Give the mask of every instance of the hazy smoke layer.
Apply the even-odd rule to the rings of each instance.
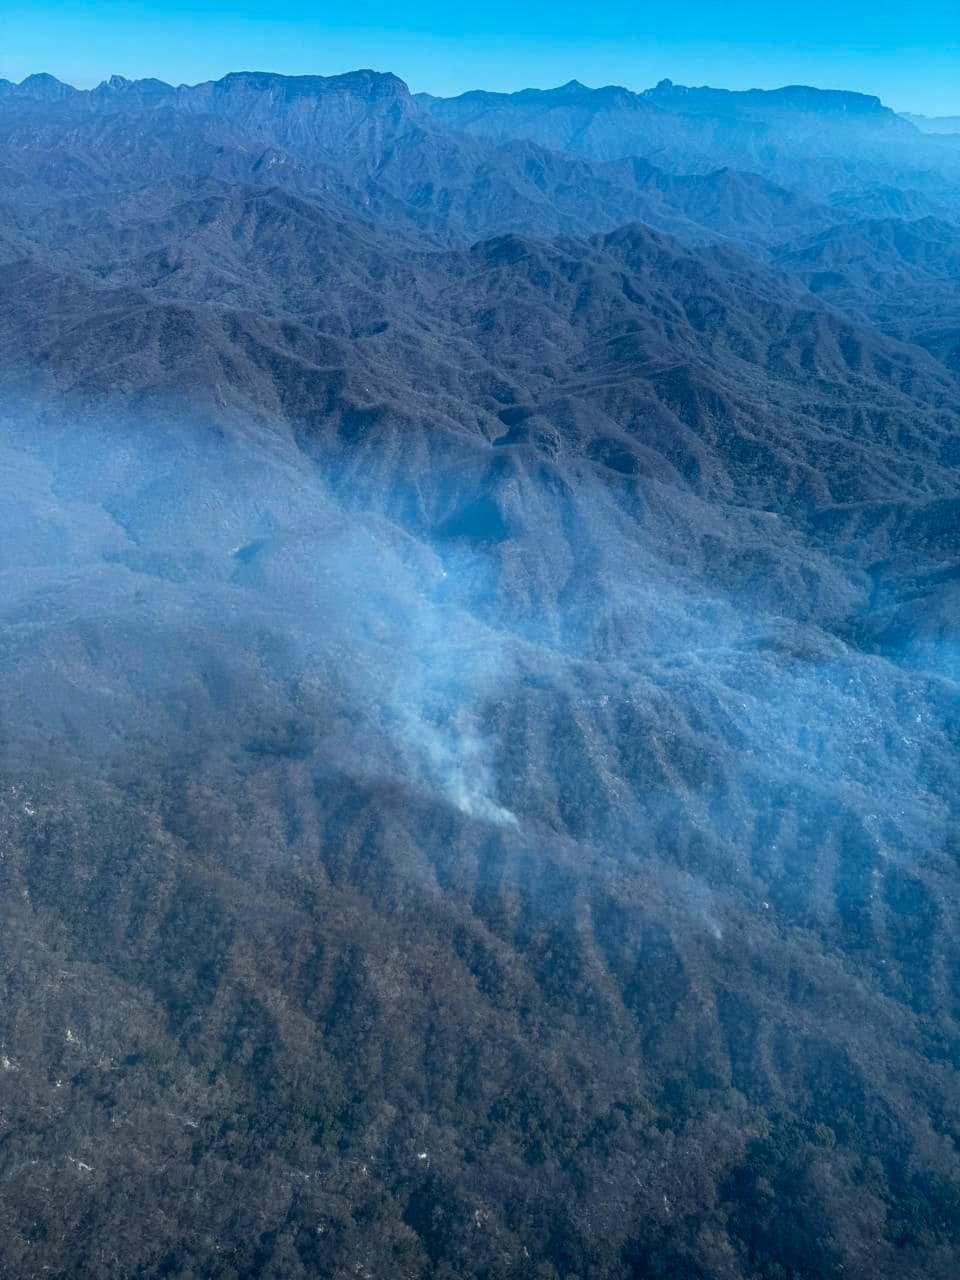
[[[786,885],[816,813],[847,814],[869,861],[916,856],[943,843],[955,809],[955,648],[941,638],[907,637],[896,654],[866,653],[840,638],[858,609],[856,591],[825,561],[821,572],[851,612],[840,627],[800,599],[791,616],[665,557],[625,499],[584,475],[575,486],[538,472],[479,469],[419,477],[422,513],[415,521],[395,515],[411,507],[396,491],[363,497],[285,436],[248,427],[224,435],[198,424],[8,423],[3,442],[3,639],[0,703],[6,760],[61,767],[121,758],[135,748],[312,756],[331,774],[399,786],[484,824],[568,834],[626,854],[657,843],[664,823],[726,851],[695,871],[706,884],[757,841],[757,814],[770,830],[763,863],[782,865]],[[807,818],[782,816],[799,803]]]

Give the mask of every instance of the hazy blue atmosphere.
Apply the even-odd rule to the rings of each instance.
[[[666,76],[686,84],[711,83],[734,89],[802,82],[875,94],[897,110],[939,114],[960,113],[957,73],[960,57],[955,5],[944,2],[880,7],[865,0],[722,4],[700,0],[680,6],[642,6],[609,0],[589,6],[540,0],[520,6],[500,0],[470,9],[426,0],[402,6],[371,0],[349,6],[304,4],[291,0],[226,4],[220,0],[62,4],[44,0],[35,4],[13,3],[0,13],[0,77],[17,80],[42,68],[81,87],[90,87],[118,70],[128,77],[155,76],[175,82],[197,82],[240,68],[267,69],[288,74],[333,74],[364,66],[400,73],[414,89],[449,95],[480,86],[496,90],[552,86],[575,77],[590,85],[621,83],[633,89],[646,88]]]

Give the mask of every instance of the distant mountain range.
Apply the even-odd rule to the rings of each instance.
[[[918,130],[870,96],[802,87],[738,92],[680,86],[666,80],[640,95],[615,87],[592,90],[575,82],[551,91],[528,90],[514,94],[469,93],[450,99],[416,97],[434,117],[459,129],[490,138],[522,137],[597,161],[639,155],[670,168],[696,172],[722,165],[755,171],[785,185],[800,185],[821,195],[831,186],[845,186],[851,162],[876,173],[914,163]]]
[[[923,133],[942,134],[955,134],[960,133],[960,116],[932,117],[904,113],[902,117]]]

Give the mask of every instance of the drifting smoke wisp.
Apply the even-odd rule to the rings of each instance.
[[[490,769],[490,746],[479,730],[475,713],[467,708],[460,708],[438,722],[430,719],[414,705],[405,710],[401,723],[402,740],[409,752],[411,776],[422,775],[435,792],[468,817],[500,825],[516,825],[517,818],[493,798],[493,780]]]
[[[342,711],[335,734],[324,739],[327,753],[359,768],[368,778],[402,782],[484,822],[510,826],[516,818],[494,798],[493,748],[484,727],[484,707],[509,678],[509,655],[503,638],[450,598],[466,581],[474,588],[483,569],[470,554],[441,558],[371,511],[346,510],[288,441],[239,435],[231,440],[182,425],[158,435],[134,429],[53,431],[32,423],[6,435],[3,506],[6,652],[0,692],[6,754],[13,758],[27,745],[41,757],[51,736],[64,733],[92,757],[123,752],[132,739],[244,733],[248,714],[283,721],[291,716],[325,722],[333,707]]]
[[[713,936],[723,936],[714,893],[761,828],[771,835],[752,865],[784,877],[803,875],[805,831],[821,819],[782,819],[798,803],[832,821],[849,812],[866,860],[915,859],[943,843],[956,813],[956,726],[945,678],[952,670],[949,644],[908,651],[919,672],[854,648],[815,623],[728,596],[659,559],[608,492],[585,477],[580,492],[535,475],[510,480],[492,538],[479,527],[484,474],[419,478],[433,500],[417,526],[393,518],[398,495],[359,502],[279,430],[222,434],[180,423],[159,428],[28,425],[6,431],[3,492],[3,648],[0,654],[0,722],[4,759],[73,760],[121,759],[134,742],[165,750],[307,755],[330,776],[382,783],[448,806],[463,818],[512,831],[564,834],[625,857],[648,857],[660,847],[710,845],[711,855],[675,854],[706,887],[680,894]]]

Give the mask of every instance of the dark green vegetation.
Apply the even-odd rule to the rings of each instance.
[[[0,349],[5,391],[0,438],[0,1270],[11,1277],[479,1277],[485,1280],[954,1280],[960,1269],[960,886],[957,873],[960,387],[949,354],[889,313],[895,287],[862,264],[874,254],[949,311],[949,171],[934,180],[937,218],[878,221],[877,137],[858,188],[865,130],[909,137],[868,99],[835,201],[731,172],[696,177],[627,166],[689,243],[620,219],[627,188],[593,159],[449,132],[388,77],[326,82],[245,76],[187,92],[121,84],[76,101],[45,80],[0,97]],[[776,99],[786,156],[799,154],[826,102]],[[742,251],[798,236],[775,269]],[[749,135],[762,104],[737,101]],[[845,273],[814,295],[814,275]]]

